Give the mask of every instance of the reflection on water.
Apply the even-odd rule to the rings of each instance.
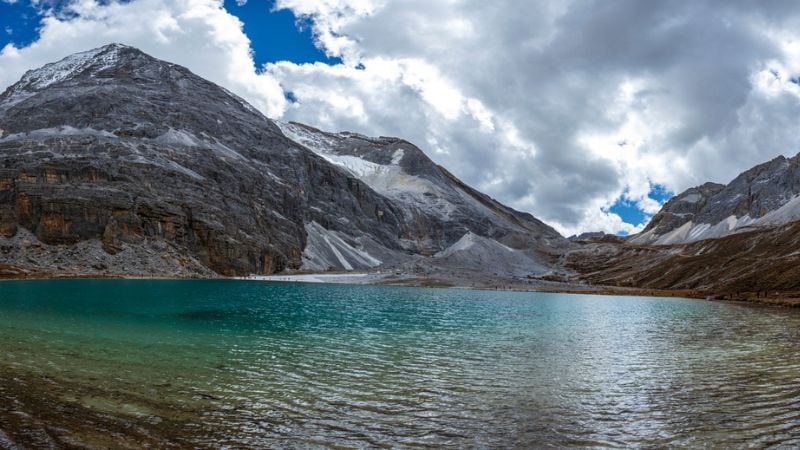
[[[215,447],[227,445],[257,447],[327,445],[351,446],[522,447],[534,444],[560,446],[800,446],[800,316],[796,311],[689,300],[328,285],[277,284],[235,281],[68,281],[0,282],[0,448],[5,441],[34,445],[123,446],[160,445]]]

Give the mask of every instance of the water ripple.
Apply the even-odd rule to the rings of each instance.
[[[95,429],[61,426],[64,441],[93,446],[90,436],[106,431],[124,435],[136,428],[139,441],[172,439],[181,447],[479,447],[483,448],[580,446],[587,447],[798,447],[800,443],[800,315],[792,311],[678,299],[606,297],[345,286],[317,286],[236,282],[105,282],[81,280],[57,284],[0,284],[0,399],[7,403],[27,399],[25,390],[9,388],[25,373],[33,380],[46,378],[49,406],[84,408],[82,414],[98,413]],[[6,427],[11,413],[0,408],[0,428],[12,439],[21,439]],[[30,409],[25,426],[32,430],[43,410]]]

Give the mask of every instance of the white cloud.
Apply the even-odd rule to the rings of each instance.
[[[342,57],[342,65],[275,63],[257,72],[241,24],[213,0],[141,0],[103,5],[87,0],[72,4],[80,18],[69,20],[46,18],[41,39],[26,49],[6,47],[0,55],[0,86],[8,85],[27,70],[71,53],[114,41],[134,45],[155,56],[182,64],[244,97],[271,117],[303,121],[327,129],[406,137],[468,183],[513,206],[531,212],[568,235],[582,231],[633,232],[637,229],[606,210],[621,196],[651,215],[660,205],[646,195],[655,183],[676,192],[708,180],[726,182],[744,169],[782,153],[790,154],[800,150],[800,137],[793,122],[800,112],[800,86],[794,81],[800,74],[800,6],[792,0],[743,4],[721,1],[643,3],[639,1],[544,0],[525,2],[506,0],[278,0],[277,5],[311,21],[317,45],[330,56]],[[292,92],[298,102],[286,103],[282,89]]]
[[[302,121],[323,120],[328,128],[401,135],[422,145],[434,158],[473,185],[514,206],[534,213],[564,232],[593,230],[633,232],[616,215],[605,212],[621,196],[652,216],[661,206],[647,195],[655,183],[677,192],[708,180],[726,182],[741,171],[778,154],[800,151],[800,137],[786,122],[796,117],[798,85],[789,81],[798,75],[800,5],[790,2],[741,6],[719,1],[646,5],[633,1],[555,1],[405,0],[392,2],[281,0],[278,4],[312,19],[321,46],[350,65],[363,61],[367,70],[351,80],[395,76],[384,88],[366,90],[339,77],[330,78],[315,70],[302,76],[314,79],[315,99],[324,98],[326,91],[355,95],[367,109],[366,122],[346,119],[347,114],[298,94],[299,103],[287,111],[289,117]],[[785,75],[766,90],[755,81],[765,62],[775,60]],[[286,87],[301,82],[295,73],[284,67],[274,72]],[[414,77],[421,67],[436,77]],[[480,104],[480,114],[459,105]],[[385,110],[395,104],[402,117]],[[411,60],[415,65],[390,65]],[[370,66],[379,57],[382,64]]]

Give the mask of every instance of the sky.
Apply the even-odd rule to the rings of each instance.
[[[474,187],[515,208],[532,213],[566,235],[589,231],[628,234],[638,232],[669,196],[708,181],[726,183],[746,169],[780,155],[792,156],[800,151],[800,134],[793,118],[800,117],[800,3],[794,0],[751,1],[701,0],[646,2],[638,0],[272,0],[35,0],[0,0],[0,90],[14,83],[24,72],[68,55],[114,42],[135,46],[156,57],[178,63],[240,95],[272,119],[300,121],[327,130],[402,137],[421,147],[429,156]]]

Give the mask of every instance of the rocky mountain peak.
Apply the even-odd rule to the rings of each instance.
[[[708,182],[702,185],[690,188],[667,201],[662,208],[652,219],[648,224],[643,231],[648,232],[652,230],[658,234],[663,234],[681,226],[688,221],[693,220],[697,214],[701,212],[706,205],[710,198],[717,194],[725,188],[725,185],[711,182]]]
[[[475,271],[490,252],[505,254],[512,248],[518,262],[515,274],[548,270],[567,243],[556,231],[527,214],[507,207],[461,182],[407,140],[382,137],[374,138],[355,133],[329,133],[304,125],[275,123],[234,94],[180,66],[153,58],[134,48],[113,44],[67,57],[29,73],[0,96],[0,240],[9,250],[6,261],[39,261],[37,270],[61,270],[77,273],[108,270],[113,273],[162,273],[173,270],[231,275],[277,272],[286,269],[319,270],[362,270],[408,264],[446,271],[454,262],[433,261],[435,255],[471,233],[490,243],[484,250],[465,249],[477,263],[468,267]],[[33,258],[25,243],[33,240],[42,253]],[[65,260],[54,247],[70,248],[74,256]],[[102,261],[93,270],[78,261]]]
[[[712,238],[718,238],[733,233],[755,228],[784,224],[800,218],[800,155],[788,158],[780,156],[743,172],[726,185],[711,183],[689,189],[668,201],[654,217],[641,234],[631,237],[633,243],[677,244]]]
[[[126,59],[130,60],[134,56],[147,56],[135,48],[117,44],[110,44],[99,48],[71,55],[57,62],[51,63],[37,69],[26,72],[22,79],[11,88],[12,93],[40,90],[65,81],[88,71],[90,76],[96,76],[106,70],[111,69],[123,63]]]
[[[247,139],[255,142],[281,133],[274,125],[245,101],[223,88],[196,75],[184,67],[156,59],[135,48],[119,44],[112,44],[75,54],[27,73],[0,96],[0,118],[5,135],[66,127],[107,132],[120,136],[136,136],[154,139],[176,130],[188,131],[195,135],[202,133],[226,138],[229,142]]]

